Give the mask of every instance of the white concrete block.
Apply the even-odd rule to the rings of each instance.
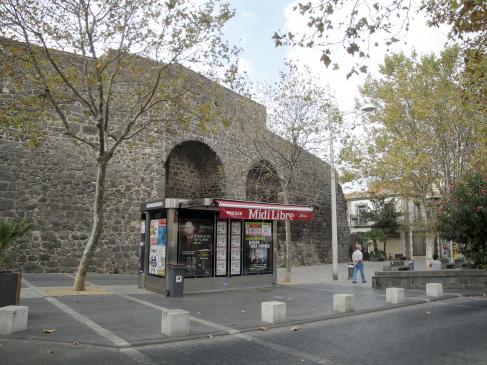
[[[442,284],[440,283],[427,283],[426,286],[426,295],[429,297],[441,297],[443,294]]]
[[[22,331],[27,329],[28,313],[28,306],[21,306],[9,305],[11,306],[0,307],[0,334],[10,334],[15,332]]]
[[[351,294],[335,294],[333,297],[333,310],[337,312],[344,313],[350,312],[354,311],[354,296]]]
[[[161,325],[161,332],[169,336],[184,336],[190,334],[190,312],[178,309],[169,309],[167,310],[162,310]]]
[[[272,323],[281,323],[286,322],[286,303],[282,302],[274,301],[267,302],[261,302],[261,314],[263,322]]]
[[[405,299],[404,288],[386,288],[386,302],[390,304],[397,304],[405,302]]]

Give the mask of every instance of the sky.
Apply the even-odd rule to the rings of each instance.
[[[286,57],[307,64],[323,83],[328,83],[330,87],[335,93],[339,107],[344,112],[352,111],[355,104],[354,100],[358,95],[358,86],[365,80],[365,75],[354,76],[347,81],[346,74],[350,69],[347,65],[351,65],[351,59],[344,53],[340,54],[341,71],[328,70],[319,60],[321,54],[316,50],[281,47],[275,48],[272,37],[275,31],[301,31],[307,29],[304,18],[292,10],[292,6],[297,0],[229,0],[230,6],[236,10],[236,15],[227,25],[224,30],[225,35],[231,42],[239,44],[244,50],[240,58],[240,67],[246,71],[253,82],[270,83],[278,80],[278,71]],[[398,42],[392,51],[403,51],[409,55],[414,48],[419,54],[439,53],[447,39],[447,30],[427,27],[425,18],[419,14],[414,17],[409,33],[402,39],[408,43]],[[369,63],[369,68],[373,75],[377,75],[377,66],[384,60],[385,48],[375,48]]]
[[[297,0],[228,0],[231,7],[236,10],[236,15],[226,26],[223,31],[226,37],[230,42],[240,45],[243,49],[240,59],[240,67],[247,72],[251,81],[255,83],[268,84],[278,81],[278,72],[286,58],[308,65],[317,79],[330,88],[335,95],[337,103],[346,120],[351,121],[360,117],[354,112],[355,100],[359,97],[359,87],[365,80],[365,74],[355,75],[347,80],[346,75],[354,61],[344,52],[335,54],[340,61],[340,71],[333,71],[320,62],[320,52],[316,50],[284,47],[275,47],[272,36],[277,31],[304,32],[307,28],[306,19],[291,9]],[[390,52],[398,52],[402,51],[409,56],[413,50],[420,54],[439,54],[447,41],[448,28],[431,28],[426,25],[426,18],[417,10],[418,0],[413,0],[417,7],[412,11],[413,17],[410,24],[410,30],[401,36],[401,42],[394,43],[390,48]],[[378,66],[382,63],[387,52],[385,46],[372,49],[371,57],[368,63],[369,71],[375,78],[379,75]],[[346,192],[368,189],[364,183],[349,183],[342,186]],[[335,143],[335,156],[338,156],[340,147],[338,143]],[[321,157],[328,160],[326,147]]]

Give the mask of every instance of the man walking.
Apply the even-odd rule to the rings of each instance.
[[[363,256],[362,252],[361,251],[362,248],[360,244],[356,244],[356,250],[354,251],[352,255],[352,259],[354,266],[353,274],[352,279],[352,283],[356,283],[356,277],[357,271],[360,271],[362,282],[362,283],[366,283],[364,271]]]

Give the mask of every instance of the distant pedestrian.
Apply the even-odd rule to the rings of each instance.
[[[439,260],[438,259],[438,255],[436,254],[433,255],[433,259],[434,260],[430,261],[429,266],[431,269],[431,271],[441,271],[442,267],[441,261]]]
[[[352,259],[354,266],[353,274],[352,279],[352,283],[356,283],[356,277],[357,271],[360,271],[362,282],[362,283],[366,283],[364,271],[363,256],[362,251],[361,253],[362,246],[359,244],[356,245],[356,250],[354,251],[352,255]]]

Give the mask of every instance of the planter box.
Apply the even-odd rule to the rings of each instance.
[[[468,289],[487,290],[487,270],[469,269],[463,270],[456,269],[452,270],[430,271],[403,271],[375,272],[372,278],[372,287],[378,289],[382,289],[390,287],[398,287],[408,289],[425,289],[427,283],[441,283],[444,289]]]
[[[21,287],[22,273],[12,272],[2,272],[0,275],[0,307],[12,305],[18,305],[20,300],[20,293]]]

